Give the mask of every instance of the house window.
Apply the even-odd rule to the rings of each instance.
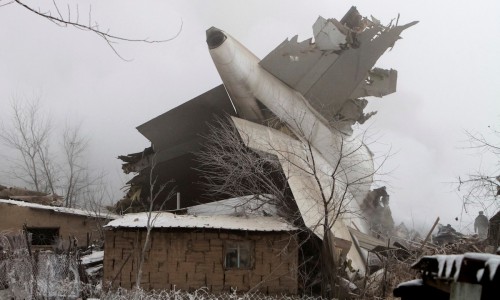
[[[226,241],[225,246],[225,251],[224,255],[225,259],[224,263],[226,269],[250,269],[252,266],[252,253],[253,249],[252,245],[250,241]]]
[[[53,245],[55,241],[59,236],[59,228],[45,228],[34,227],[30,228],[26,228],[31,235],[31,244],[33,245],[42,246]]]

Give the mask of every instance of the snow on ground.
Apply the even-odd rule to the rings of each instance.
[[[88,255],[86,255],[81,257],[81,261],[82,265],[84,265],[91,264],[96,262],[103,261],[104,253],[104,251],[96,251]]]

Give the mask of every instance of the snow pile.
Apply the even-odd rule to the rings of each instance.
[[[86,255],[81,257],[81,264],[84,265],[90,264],[98,262],[102,262],[104,257],[104,251],[96,251],[88,255]]]

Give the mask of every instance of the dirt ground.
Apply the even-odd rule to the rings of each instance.
[[[9,291],[11,290],[0,290],[0,300],[9,300],[14,299],[13,294]]]

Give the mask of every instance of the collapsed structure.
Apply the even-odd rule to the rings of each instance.
[[[370,233],[371,215],[359,216],[359,212],[368,207],[367,212],[382,211],[388,216],[388,198],[375,197],[369,201],[365,199],[370,191],[375,171],[372,154],[362,138],[354,134],[352,125],[364,122],[375,113],[364,113],[368,96],[381,97],[396,91],[397,71],[373,68],[379,57],[399,39],[402,31],[416,23],[383,25],[375,18],[363,18],[353,6],[341,20],[319,18],[313,26],[314,38],[299,42],[297,36],[285,41],[263,59],[259,59],[227,33],[213,27],[207,30],[207,42],[210,54],[221,77],[223,84],[141,125],[137,128],[153,145],[142,152],[121,156],[124,173],[138,173],[131,181],[128,193],[117,205],[117,210],[128,212],[145,210],[141,205],[151,200],[151,195],[164,200],[156,208],[171,210],[222,200],[213,195],[207,196],[202,185],[203,177],[194,154],[203,148],[206,136],[215,120],[226,115],[248,150],[275,157],[279,163],[278,169],[286,175],[285,187],[293,196],[302,227],[313,233],[321,240],[332,237],[332,247],[342,249],[341,254],[354,272],[364,274],[366,270],[366,249],[362,249],[358,238]],[[177,201],[166,199],[173,188],[181,198]]]

